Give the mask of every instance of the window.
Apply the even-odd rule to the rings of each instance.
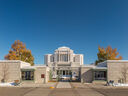
[[[65,72],[66,71],[63,71],[63,75],[66,75]]]
[[[95,77],[94,75],[94,80],[106,80],[107,76],[106,75],[106,71],[95,71],[94,73]]]
[[[51,56],[50,59],[51,62],[54,62],[54,56]]]
[[[34,80],[34,71],[22,71],[22,80]]]
[[[61,61],[68,62],[68,54],[64,54],[60,55],[61,57]]]

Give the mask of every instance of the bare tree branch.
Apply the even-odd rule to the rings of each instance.
[[[2,66],[1,65],[2,69],[2,75],[1,73],[2,77],[2,80],[0,81],[5,82],[7,82],[9,78],[9,67],[7,63],[1,64]]]
[[[128,73],[128,67],[125,65],[124,65],[121,70],[122,77],[123,83],[127,83]]]

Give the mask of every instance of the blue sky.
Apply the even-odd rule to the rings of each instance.
[[[0,59],[4,59],[4,57],[8,52],[10,48],[12,43],[16,40],[21,40],[26,44],[27,48],[31,50],[35,58],[35,64],[44,64],[44,54],[53,53],[55,49],[61,46],[67,46],[74,50],[76,54],[77,53],[84,54],[84,63],[89,64],[93,62],[97,59],[98,45],[105,47],[110,45],[114,48],[117,48],[119,52],[123,57],[123,59],[128,59],[128,5],[128,0],[0,0]]]

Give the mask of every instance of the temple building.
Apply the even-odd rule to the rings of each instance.
[[[62,47],[58,48],[57,50],[55,50],[54,54],[49,54],[45,55],[45,62],[46,66],[47,66],[51,69],[53,76],[54,79],[57,78],[58,75],[62,76],[60,77],[63,78],[68,78],[68,77],[72,79],[73,78],[77,77],[77,78],[80,82],[80,69],[83,64],[84,64],[83,61],[83,54],[75,54],[70,48],[66,47]]]
[[[127,76],[128,75],[123,73],[127,73],[128,69],[128,60],[108,60],[101,63],[100,63],[96,66],[93,64],[88,64],[90,65],[84,64],[84,58],[83,54],[75,54],[73,50],[68,47],[60,47],[54,51],[53,54],[46,54],[44,57],[44,64],[40,65],[36,64],[33,66],[32,67],[29,63],[23,62],[19,60],[0,60],[0,82],[13,82],[16,80],[17,80],[21,83],[28,81],[30,81],[34,83],[46,83],[49,81],[62,81],[79,82],[88,83],[99,82],[103,82],[110,81],[111,80],[115,82],[115,83],[128,81]]]

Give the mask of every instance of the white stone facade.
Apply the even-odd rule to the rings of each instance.
[[[58,50],[57,48],[53,54],[46,54],[45,57],[45,62],[46,66],[48,66],[52,72],[53,76],[53,78],[57,78],[60,74],[62,77],[66,77],[66,76],[70,77],[74,76],[73,77],[77,76],[79,79],[80,81],[80,67],[83,66],[84,63],[83,58],[83,54],[75,54],[73,50],[68,47],[59,47]]]
[[[75,54],[72,49],[71,49],[67,47],[62,47],[58,48],[57,50],[55,50],[54,54],[47,54],[46,53],[45,58],[44,62],[45,61],[44,63],[49,67],[53,67],[66,66],[75,67],[79,67],[83,65],[84,63],[83,58],[83,54]]]

